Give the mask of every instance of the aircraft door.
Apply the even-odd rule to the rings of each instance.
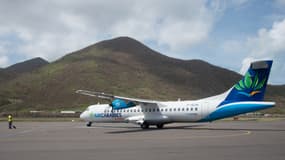
[[[204,117],[208,116],[209,108],[209,102],[204,102],[201,109],[201,115],[200,113],[201,117],[202,118],[206,118]]]

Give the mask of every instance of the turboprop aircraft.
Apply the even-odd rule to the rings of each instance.
[[[275,106],[275,102],[264,102],[264,96],[270,71],[273,60],[268,60],[266,61],[258,61],[251,63],[249,68],[244,77],[226,92],[215,96],[197,100],[175,101],[160,101],[140,99],[117,96],[103,93],[84,90],[77,90],[76,93],[111,100],[111,104],[98,104],[89,106],[80,116],[80,118],[88,122],[86,126],[91,126],[93,122],[129,122],[140,125],[142,129],[147,129],[151,125],[155,125],[159,128],[162,128],[166,124],[178,122],[209,122],[246,113],[273,107]]]

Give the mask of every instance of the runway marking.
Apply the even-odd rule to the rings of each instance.
[[[186,137],[186,139],[189,138],[189,139],[196,138],[216,138],[231,137],[235,137],[249,135],[253,132],[249,131],[243,131],[244,133],[231,134],[225,135],[220,135],[206,136],[198,136]]]

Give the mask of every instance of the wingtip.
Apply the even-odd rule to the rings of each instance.
[[[76,90],[75,93],[80,93],[84,90]]]

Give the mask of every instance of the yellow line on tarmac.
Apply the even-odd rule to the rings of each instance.
[[[189,136],[179,137],[176,139],[194,139],[198,138],[196,139],[203,138],[222,138],[231,137],[235,137],[249,135],[253,132],[250,131],[242,131],[242,133],[229,134],[219,135],[212,135],[206,136],[208,135],[202,136]],[[217,134],[216,132],[215,134]]]

